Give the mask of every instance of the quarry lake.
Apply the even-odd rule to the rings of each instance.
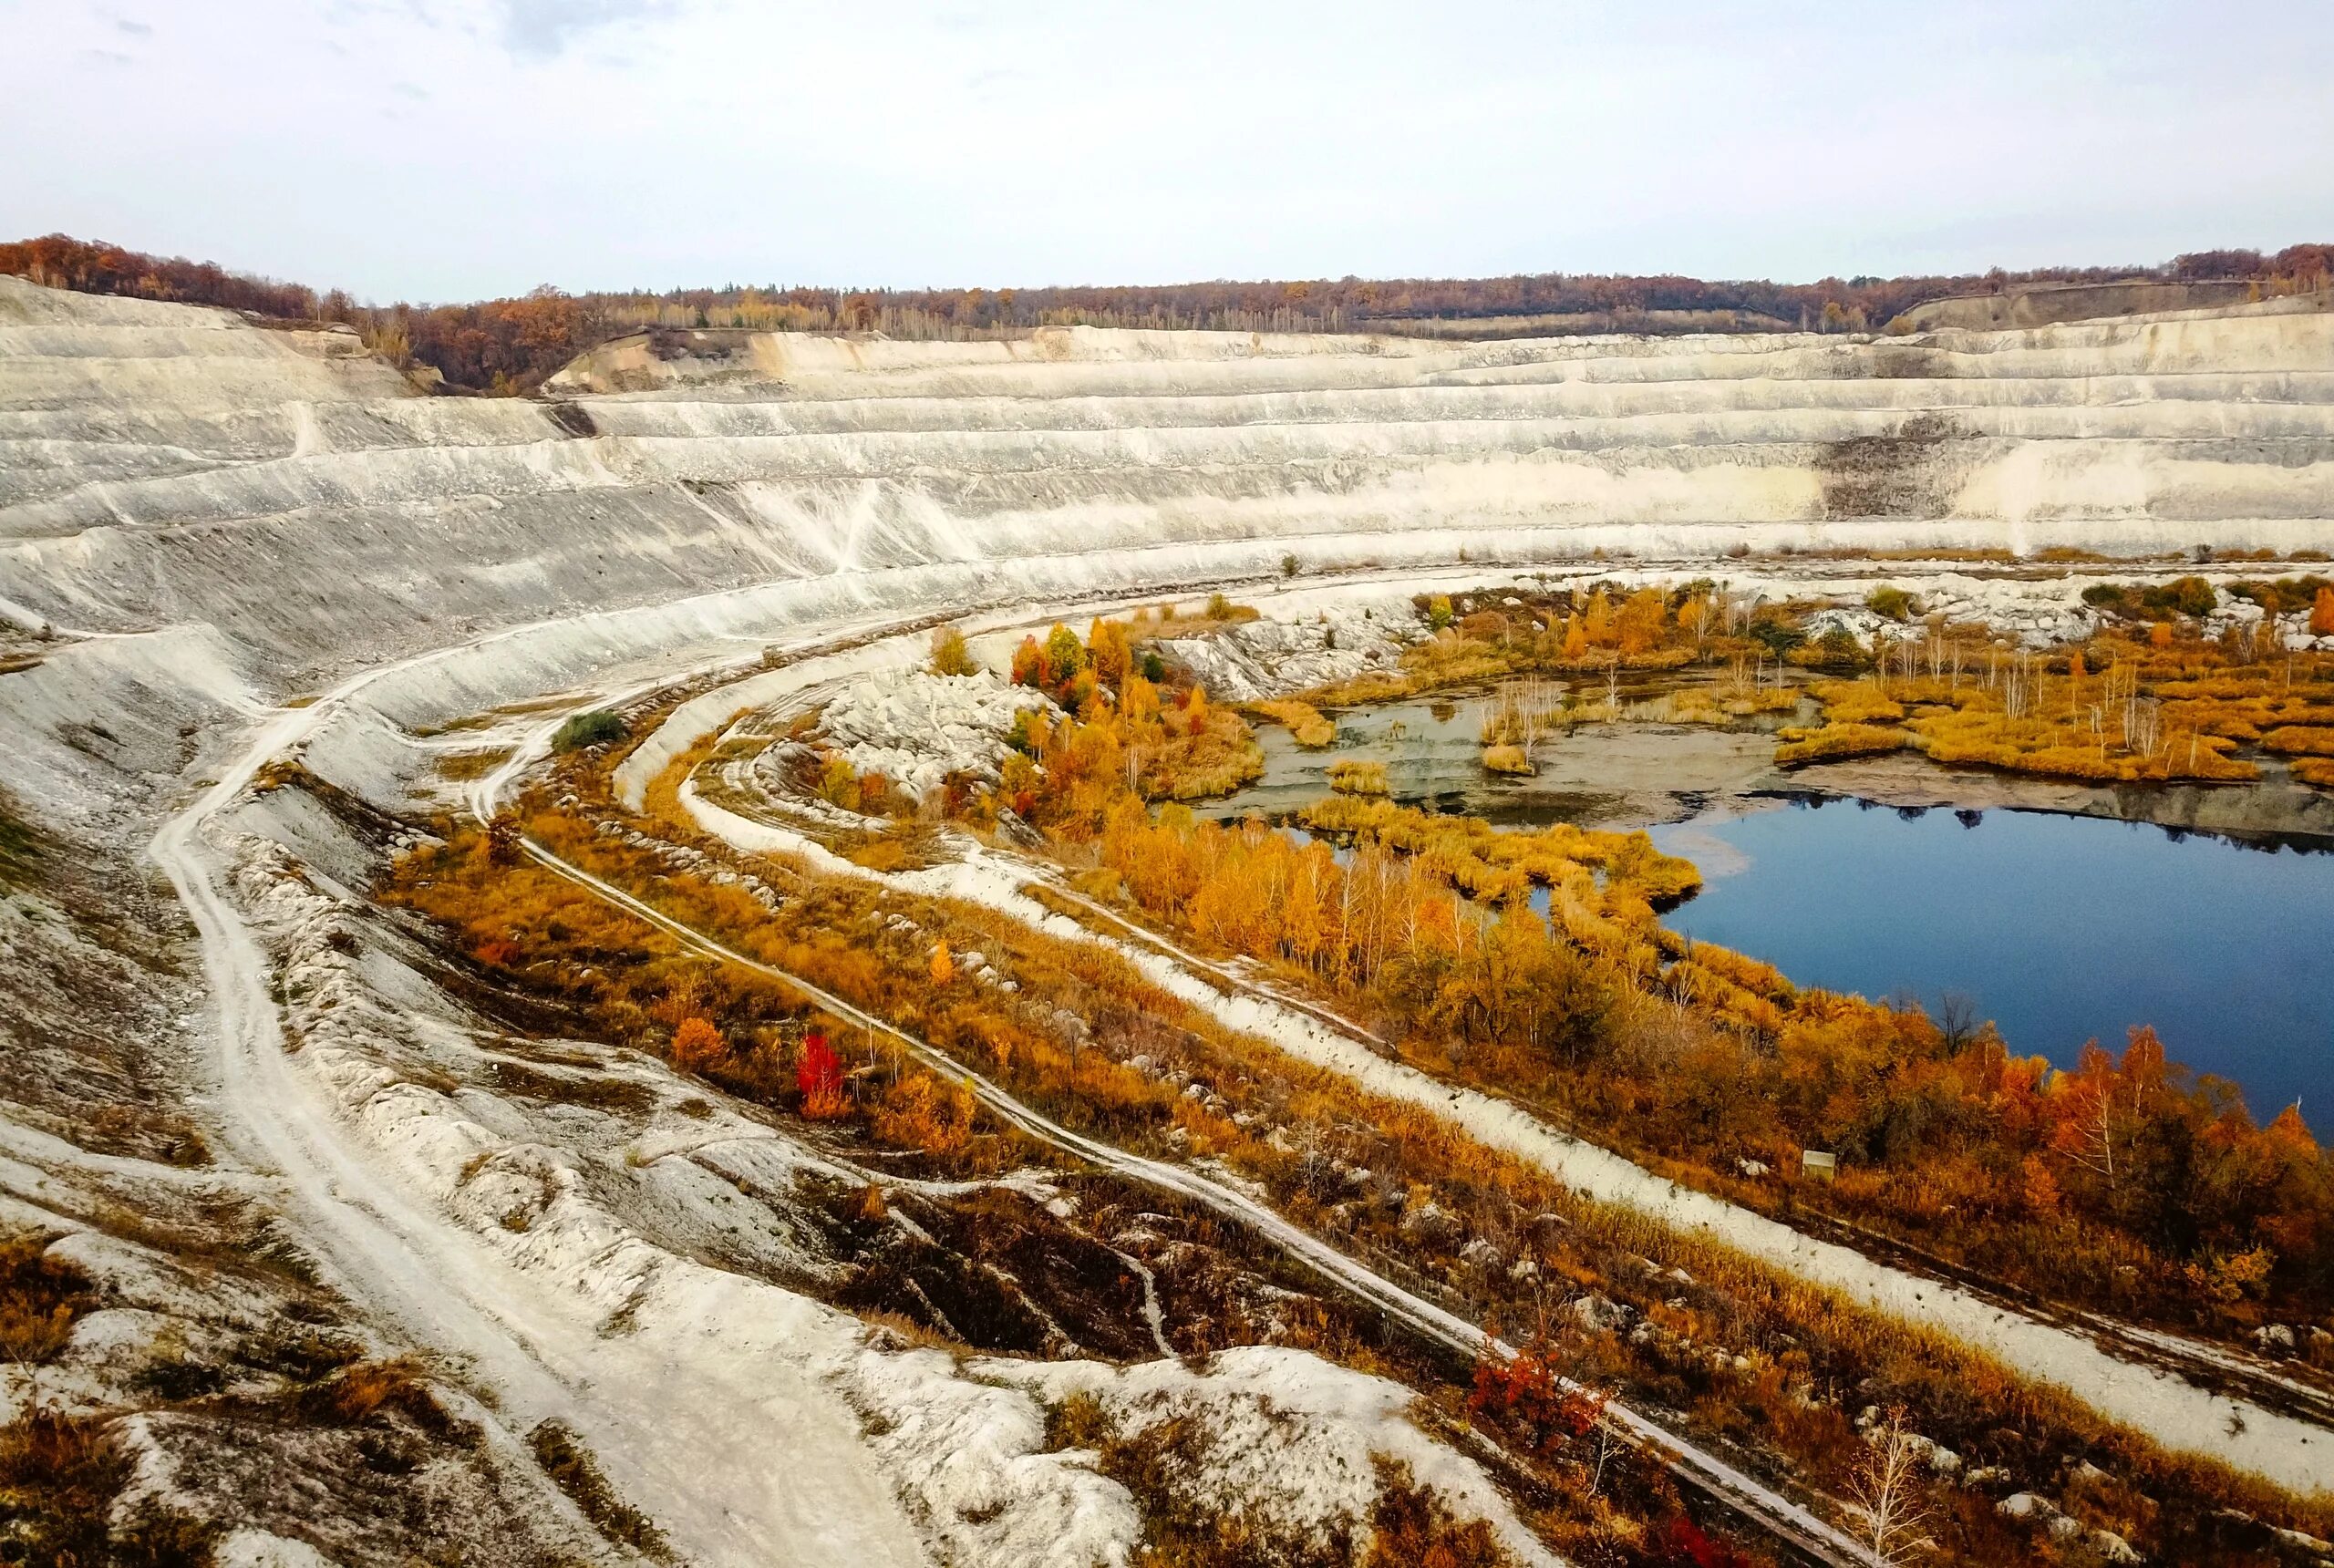
[[[1906,756],[1871,769],[1777,771],[1770,724],[1722,728],[1658,722],[1668,683],[1648,682],[1624,696],[1648,722],[1584,725],[1543,745],[1529,779],[1489,776],[1480,765],[1481,692],[1342,711],[1334,749],[1305,750],[1275,725],[1261,728],[1265,777],[1206,812],[1280,820],[1327,790],[1327,766],[1340,757],[1384,761],[1396,799],[1520,828],[1560,820],[1622,830],[1647,825],[1659,847],[1694,861],[1706,880],[1700,894],[1664,914],[1666,925],[1770,962],[1800,985],[1918,999],[1935,1016],[1947,992],[1968,996],[2017,1052],[2071,1066],[2087,1038],[2120,1052],[2132,1025],[2153,1024],[2174,1061],[2233,1080],[2261,1119],[2298,1096],[2326,1117],[2334,1100],[2317,1082],[2334,1069],[2334,843],[2320,799],[2287,783],[2094,796],[2080,806],[2045,784],[1945,769]],[[2133,817],[2241,823],[2300,830],[2186,834]],[[1775,796],[1810,784],[1827,805]],[[1868,797],[1931,802],[1929,809],[1868,804]]]
[[[2334,853],[2173,832],[2150,824],[2025,811],[1899,810],[1834,799],[1692,820],[1651,830],[1662,849],[1695,860],[1707,880],[1702,892],[1664,917],[1670,928],[1771,961],[1798,983],[1880,996],[1907,993],[1936,1013],[1941,995],[1959,991],[1998,1024],[2013,1051],[2070,1064],[2088,1037],[2120,1051],[2130,1026],[2153,1024],[2174,1059],[2236,1081],[2260,1119],[2298,1097],[2323,1119],[2334,1102],[2320,1082],[2334,1064]]]

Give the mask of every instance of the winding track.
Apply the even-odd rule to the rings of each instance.
[[[408,1198],[398,1173],[377,1167],[289,1060],[263,952],[249,927],[214,883],[201,844],[204,823],[236,799],[261,766],[315,732],[328,712],[374,681],[437,655],[428,654],[356,676],[308,707],[280,711],[264,724],[212,788],[161,829],[149,847],[194,921],[218,1016],[216,1119],[241,1158],[280,1179],[277,1195],[300,1238],[350,1297],[377,1308],[418,1346],[463,1365],[493,1393],[502,1418],[521,1433],[543,1418],[560,1416],[581,1432],[623,1495],[654,1517],[685,1562],[757,1568],[775,1562],[830,1568],[918,1568],[927,1558],[885,1481],[868,1460],[852,1420],[790,1367],[749,1364],[686,1344],[666,1356],[625,1340],[606,1338],[456,1224]],[[769,1463],[773,1438],[784,1440],[785,1464]]]

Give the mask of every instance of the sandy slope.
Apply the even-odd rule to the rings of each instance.
[[[938,345],[785,338],[720,367],[655,360],[618,377],[588,359],[565,379],[576,411],[563,424],[525,400],[419,397],[338,333],[258,332],[218,313],[78,299],[0,278],[0,605],[10,617],[122,631],[199,619],[265,655],[284,684],[321,687],[360,665],[568,610],[632,608],[744,583],[888,573],[947,562],[1012,570],[1048,557],[1142,550],[1158,582],[1274,572],[1286,553],[1306,566],[1576,559],[1593,550],[1713,556],[1730,546],[2081,545],[2122,551],[2322,543],[2334,511],[2334,314],[2261,311],[1860,342],[1796,335],[1434,344],[1396,339],[1070,331],[1030,344]]]

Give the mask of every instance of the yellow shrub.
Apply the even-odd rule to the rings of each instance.
[[[1792,767],[1825,759],[1885,753],[1905,747],[1908,738],[1899,729],[1857,724],[1830,724],[1811,732],[1790,731],[1785,734],[1803,734],[1805,738],[1790,740],[1778,747],[1774,758],[1780,766]]]
[[[2269,750],[2311,757],[2334,758],[2334,728],[2300,726],[2282,726],[2261,736],[2261,746]]]
[[[1276,700],[1253,704],[1256,713],[1286,727],[1298,745],[1311,748],[1327,748],[1335,743],[1337,731],[1336,723],[1308,703],[1293,700]]]
[[[1691,946],[1689,961],[1730,981],[1733,985],[1761,995],[1788,1002],[1796,995],[1793,984],[1774,966],[1716,944],[1698,942]]]
[[[1882,694],[1874,685],[1868,681],[1849,682],[1815,682],[1810,690],[1824,706],[1826,719],[1834,724],[1856,724],[1901,719],[1905,712],[1901,703]]]
[[[1495,745],[1483,748],[1481,764],[1489,771],[1510,775],[1529,775],[1536,771],[1523,748],[1515,745]]]
[[[1328,780],[1333,790],[1348,795],[1383,797],[1389,793],[1386,765],[1381,762],[1347,758],[1332,763],[1328,770]]]
[[[976,1106],[970,1091],[961,1085],[943,1087],[931,1074],[912,1072],[904,1074],[885,1094],[871,1117],[875,1132],[883,1139],[943,1156],[961,1151],[970,1136]]]

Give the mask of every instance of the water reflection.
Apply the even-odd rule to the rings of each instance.
[[[2257,1110],[2292,1100],[2334,1060],[2334,864],[2325,843],[2208,835],[2134,823],[2014,810],[1934,813],[1848,809],[1802,797],[1786,809],[1654,830],[1655,841],[1691,855],[1695,840],[1716,840],[1735,852],[1720,866],[1698,854],[1708,880],[1703,892],[1666,917],[1676,930],[1757,954],[1801,982],[1880,996],[1904,991],[1936,1004],[1944,992],[1966,992],[2019,1050],[2068,1062],[2089,1037],[2118,1046],[2130,1025],[2153,1023],[2179,1060],[2237,1081]]]

